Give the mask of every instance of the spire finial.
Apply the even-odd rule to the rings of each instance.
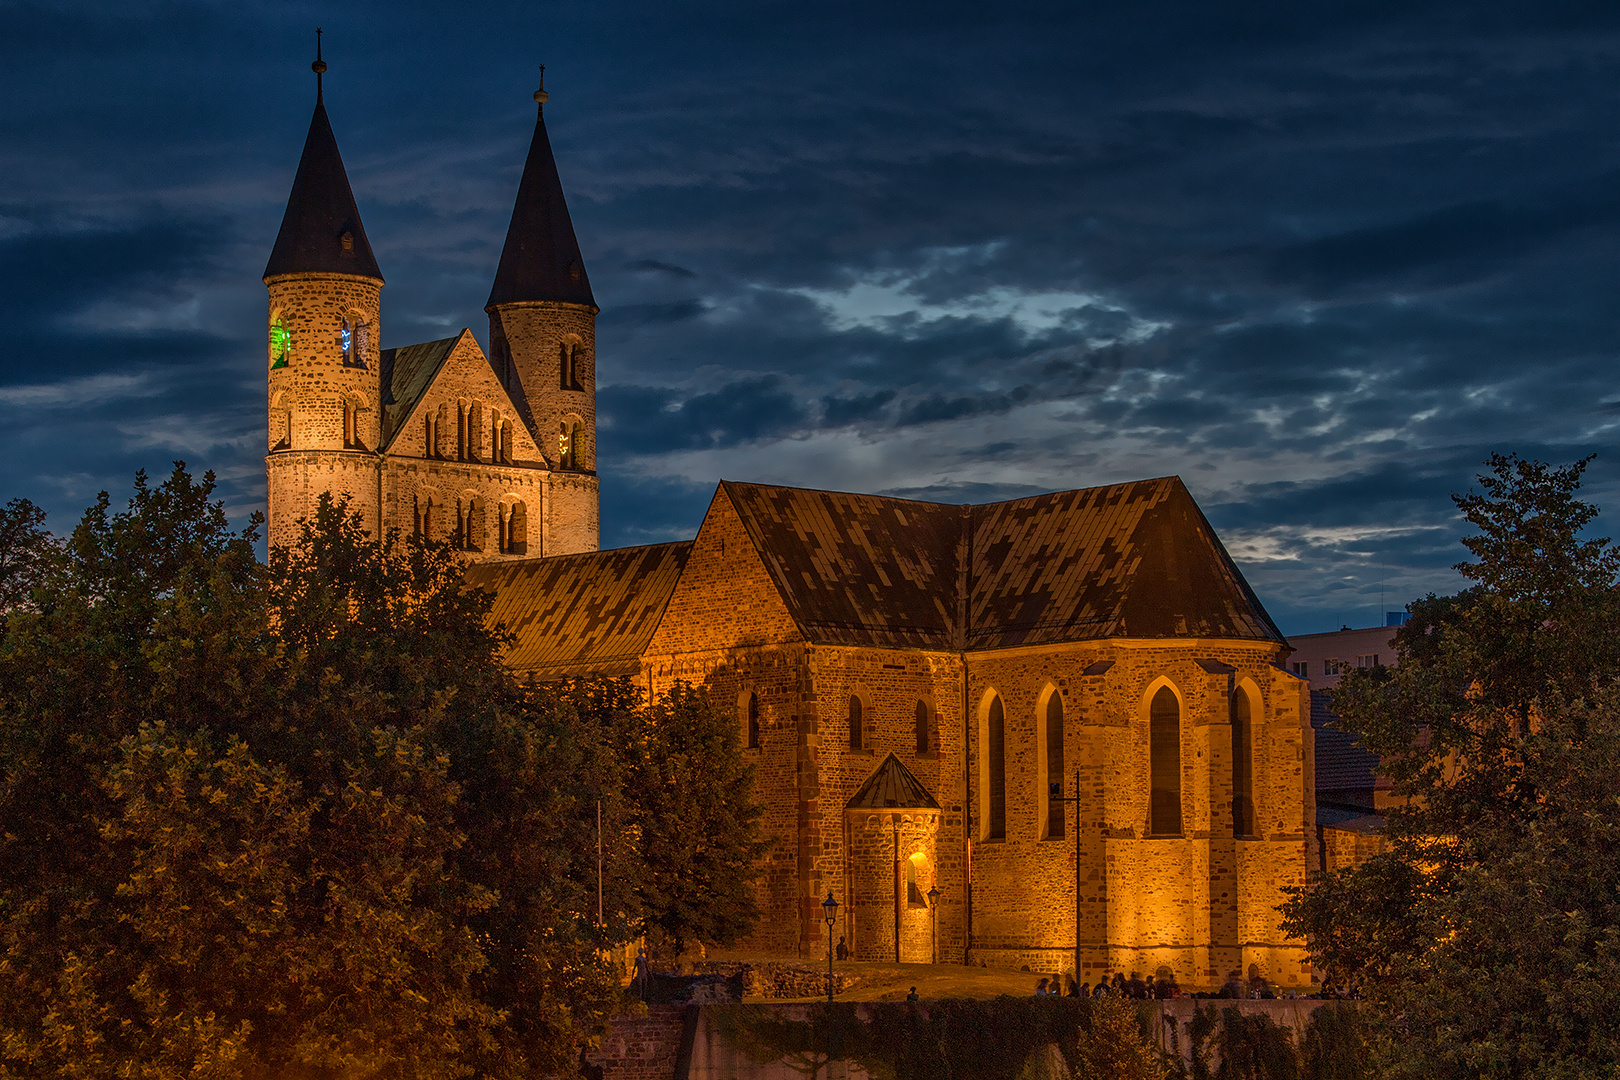
[[[545,65],[539,65],[540,79],[539,87],[533,96],[536,103],[542,106],[549,100],[549,96],[544,89],[544,77]]]
[[[321,57],[321,42],[322,28],[317,27],[316,31],[317,39],[317,56],[312,65],[312,69],[317,76],[317,95],[318,101],[322,96],[322,77],[328,66]]]

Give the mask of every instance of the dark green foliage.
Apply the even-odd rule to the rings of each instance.
[[[717,1007],[709,1013],[718,1031],[753,1060],[764,1063],[782,1060],[806,1076],[817,1076],[830,1059],[857,1062],[875,1080],[1017,1080],[1032,1054],[1054,1045],[1073,1075],[1122,1080],[1154,1080],[1165,1075],[1158,1051],[1143,1033],[1137,1011],[1119,999],[1086,1000],[1062,998],[1034,999],[1002,997],[993,1000],[935,1000],[924,1006],[896,1003],[861,1005],[834,1003],[808,1006],[806,1020],[788,1020],[779,1010],[740,1006]]]
[[[1369,1042],[1366,1012],[1354,1007],[1323,1006],[1315,1011],[1301,1038],[1299,1048],[1299,1074],[1303,1080],[1365,1080],[1373,1075],[1370,1065],[1371,1046]]]
[[[1420,601],[1397,637],[1398,668],[1345,676],[1334,706],[1411,803],[1389,815],[1388,852],[1364,866],[1320,881],[1284,905],[1290,932],[1308,936],[1319,963],[1381,1005],[1389,1025],[1370,1045],[1387,1058],[1391,1075],[1435,1077],[1609,1075],[1619,1062],[1620,1018],[1610,999],[1620,980],[1620,703],[1614,676],[1620,672],[1620,557],[1606,540],[1582,537],[1597,510],[1576,498],[1586,460],[1564,469],[1497,456],[1478,490],[1455,500],[1476,533],[1463,541],[1477,559],[1458,568],[1478,584],[1457,596]]]
[[[1172,1055],[1173,1072],[1187,1080],[1355,1080],[1372,1075],[1368,1067],[1366,1020],[1355,1005],[1319,1005],[1311,1015],[1296,1049],[1292,1030],[1278,1025],[1266,1013],[1247,1013],[1233,1006],[1198,1008],[1189,1020],[1185,1036],[1187,1047],[1186,1060]]]
[[[357,520],[324,498],[298,545],[256,562],[252,529],[232,533],[205,477],[199,485],[180,466],[155,490],[140,477],[128,510],[113,515],[105,495],[88,511],[52,569],[8,616],[0,657],[0,1077],[511,1077],[547,1076],[569,1065],[619,1002],[619,987],[600,955],[640,923],[636,806],[623,796],[630,763],[617,734],[654,719],[617,684],[582,684],[572,698],[517,685],[499,662],[502,638],[486,626],[489,597],[463,588],[460,562],[446,547],[365,537]],[[603,922],[597,923],[597,805],[604,833]]]
[[[30,602],[35,589],[42,586],[59,565],[62,545],[44,528],[45,512],[28,500],[15,498],[0,509],[0,617]]]

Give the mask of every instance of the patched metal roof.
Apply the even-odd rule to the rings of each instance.
[[[381,383],[384,389],[382,446],[387,447],[391,444],[399,428],[419,400],[426,392],[456,345],[467,331],[453,337],[386,350],[380,353]]]
[[[939,804],[916,777],[900,761],[892,751],[845,805],[847,809],[940,809]]]
[[[658,624],[693,545],[688,541],[521,560],[475,564],[466,571],[467,584],[496,593],[491,618],[515,636],[505,661],[515,672],[542,680],[587,675],[633,675],[639,672],[639,659]]]
[[[956,617],[956,545],[966,508],[887,497],[722,481],[723,486],[796,622],[812,642],[895,647],[950,648]]]
[[[1285,641],[1178,477],[1164,478],[1055,493],[973,508],[971,611],[967,648],[980,649],[1114,637],[1207,637]]]
[[[975,506],[956,506],[875,496],[728,482],[722,483],[800,629],[812,643],[972,650],[1117,637],[1211,637],[1283,642],[1283,638],[1178,477],[1169,477]],[[966,560],[968,573],[958,574],[958,560]]]

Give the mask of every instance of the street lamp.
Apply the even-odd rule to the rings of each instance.
[[[933,949],[932,963],[937,964],[938,941],[937,928],[937,904],[942,892],[936,885],[932,885],[926,894],[931,914]]]
[[[1074,796],[1070,798],[1063,797],[1061,780],[1049,783],[1049,802],[1075,803],[1075,812],[1072,816],[1071,825],[1075,838],[1075,923],[1074,978],[1077,984],[1081,978],[1081,913],[1082,909],[1079,804],[1081,800],[1080,770],[1076,768]]]
[[[833,959],[834,953],[833,939],[834,927],[836,922],[838,903],[830,890],[827,897],[821,904],[828,929],[828,956],[827,993],[829,1002],[834,1001]]]

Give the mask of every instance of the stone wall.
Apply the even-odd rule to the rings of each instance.
[[[506,303],[490,313],[492,358],[495,372],[514,388],[521,386],[545,455],[554,462],[560,459],[558,440],[564,420],[571,418],[582,425],[576,468],[594,473],[596,466],[595,350],[594,334],[596,309],[587,305],[548,302]],[[562,371],[565,345],[571,349],[575,379],[570,389],[563,386]]]

